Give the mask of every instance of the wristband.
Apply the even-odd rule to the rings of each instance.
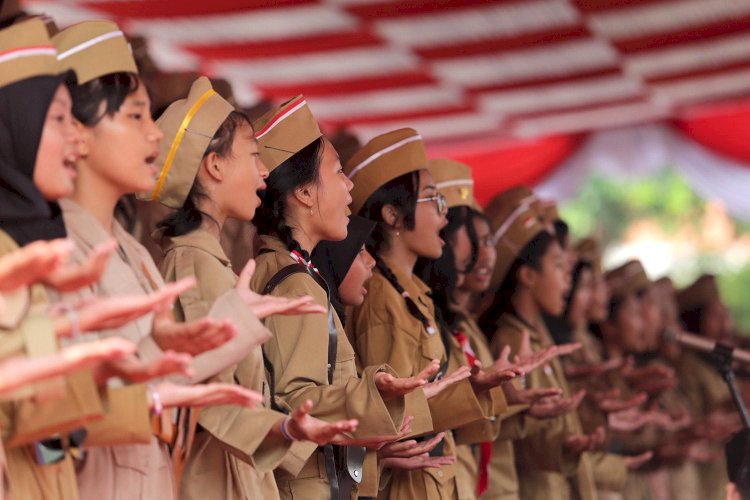
[[[148,387],[150,395],[154,405],[153,411],[157,416],[161,416],[163,409],[163,405],[159,394],[153,385],[149,385]]]
[[[283,437],[288,441],[296,441],[289,433],[287,428],[288,424],[291,419],[291,417],[287,416],[281,423],[280,427],[280,431]]]

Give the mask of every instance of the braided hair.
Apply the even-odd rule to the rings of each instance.
[[[286,222],[288,204],[287,195],[291,194],[296,189],[307,184],[317,183],[319,179],[323,148],[323,139],[319,138],[292,156],[272,171],[266,181],[267,188],[261,195],[262,204],[257,211],[253,221],[260,234],[275,235],[285,244],[290,251],[298,251],[307,262],[311,259],[308,252],[303,250],[300,245],[293,236],[292,229]]]
[[[401,175],[391,180],[382,186],[371,195],[360,210],[359,215],[378,222],[365,247],[375,259],[377,269],[404,299],[408,311],[415,318],[430,332],[434,330],[428,319],[422,312],[400,283],[394,273],[380,257],[380,252],[389,245],[388,225],[382,217],[383,206],[390,205],[397,209],[403,220],[404,227],[411,230],[415,228],[415,216],[420,178],[419,170]]]

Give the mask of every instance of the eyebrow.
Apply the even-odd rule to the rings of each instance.
[[[141,100],[133,100],[135,101],[131,101],[131,105],[139,107],[144,107],[148,105],[149,104],[145,101]]]

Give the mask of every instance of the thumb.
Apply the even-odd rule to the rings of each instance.
[[[239,276],[236,288],[241,290],[242,289],[250,289],[250,282],[254,274],[256,267],[256,263],[254,259],[250,259],[246,264],[242,270]]]

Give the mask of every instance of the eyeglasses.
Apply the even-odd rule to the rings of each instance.
[[[447,201],[445,197],[441,192],[433,196],[423,198],[419,198],[415,201],[418,203],[427,202],[435,202],[437,210],[439,215],[445,215],[447,212]]]

